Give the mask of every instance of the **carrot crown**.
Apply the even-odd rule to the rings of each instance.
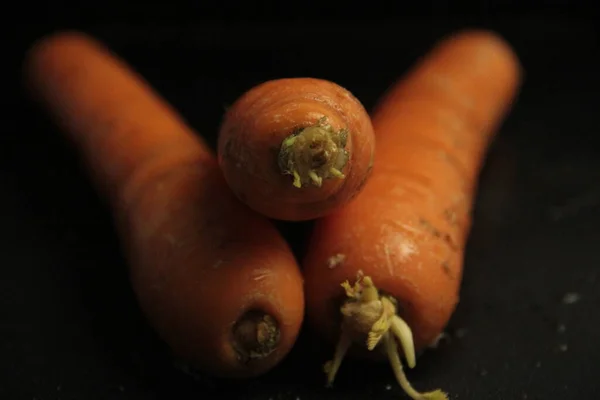
[[[293,185],[298,188],[310,185],[321,187],[324,179],[336,178],[341,179],[345,178],[343,170],[347,163],[349,156],[346,147],[348,136],[348,130],[344,128],[336,132],[327,122],[327,118],[323,117],[314,125],[298,129],[282,141],[279,156],[279,166],[282,173],[293,177]]]

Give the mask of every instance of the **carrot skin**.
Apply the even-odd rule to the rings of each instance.
[[[285,78],[265,82],[252,88],[238,98],[227,111],[219,131],[218,146],[219,163],[228,184],[239,198],[253,209],[273,219],[296,221],[314,219],[325,215],[352,200],[360,191],[370,175],[375,147],[373,128],[368,114],[360,102],[346,89],[330,81],[311,78]],[[315,173],[312,180],[309,174],[311,170]]]
[[[478,175],[488,146],[498,125],[509,110],[520,83],[520,65],[511,48],[493,33],[475,30],[458,33],[442,41],[382,97],[372,116],[377,141],[376,164],[370,179],[359,196],[344,208],[316,222],[303,265],[308,320],[315,329],[331,340],[339,336],[340,302],[344,294],[339,284],[346,280],[353,281],[360,269],[382,290],[397,300],[399,313],[412,330],[416,350],[420,351],[433,342],[446,326],[458,302],[463,269],[464,248],[471,226],[471,213]],[[368,355],[360,350],[353,354]],[[367,353],[379,357],[380,353]]]
[[[259,375],[274,367],[289,351],[295,342],[304,314],[304,303],[301,274],[289,247],[270,222],[242,205],[230,192],[219,170],[216,158],[176,112],[162,99],[133,70],[96,40],[80,32],[63,32],[42,39],[31,47],[24,64],[25,82],[32,95],[53,118],[79,153],[97,188],[109,203],[129,265],[132,285],[142,309],[153,327],[178,355],[202,370],[216,376],[239,378]]]

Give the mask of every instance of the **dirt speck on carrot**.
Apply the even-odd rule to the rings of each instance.
[[[456,278],[450,266],[450,262],[446,260],[447,261],[443,261],[441,265],[444,272],[450,279],[454,279]]]
[[[448,222],[452,225],[456,224],[457,222],[457,218],[456,211],[452,209],[446,209],[445,211],[444,209],[444,214]]]
[[[449,233],[443,232],[431,223],[431,222],[424,218],[420,218],[419,220],[422,226],[432,235],[436,238],[440,238],[447,242],[447,243],[452,249],[457,250],[457,246],[452,238]]]

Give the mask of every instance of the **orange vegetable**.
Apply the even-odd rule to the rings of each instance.
[[[443,399],[446,395],[440,391],[424,394],[417,393],[407,381],[403,373],[394,338],[398,339],[408,366],[415,366],[415,354],[433,342],[441,334],[458,303],[465,245],[471,225],[471,214],[478,174],[493,133],[510,106],[521,80],[519,63],[511,48],[495,35],[484,31],[467,31],[455,35],[441,42],[385,95],[372,115],[377,143],[376,164],[372,176],[360,195],[346,207],[316,222],[304,264],[307,317],[315,328],[331,339],[340,334],[333,361],[327,365],[328,383],[332,382],[350,343],[359,342],[369,350],[381,349],[373,354],[363,350],[362,354],[387,355],[403,388],[413,398]],[[343,292],[339,285],[343,282],[348,299],[340,305]],[[352,286],[346,280],[354,280],[359,275],[358,281]]]
[[[229,185],[239,198],[255,210],[271,218],[285,220],[306,220],[324,216],[356,196],[368,178],[373,163],[374,145],[374,136],[370,118],[363,106],[349,91],[329,81],[309,78],[292,78],[269,81],[254,87],[239,98],[227,112],[219,133],[218,146],[219,164]]]
[[[222,177],[216,158],[168,104],[125,64],[95,40],[81,33],[71,32],[53,35],[35,44],[28,54],[25,63],[25,75],[29,89],[62,128],[88,167],[99,190],[109,201],[130,266],[131,281],[142,308],[153,326],[175,352],[206,372],[225,377],[245,377],[257,375],[270,369],[284,357],[295,341],[303,318],[304,306],[301,273],[287,244],[268,220],[252,212],[232,195]]]

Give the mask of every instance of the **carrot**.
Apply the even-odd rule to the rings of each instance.
[[[348,202],[357,195],[368,178],[373,164],[374,136],[372,125],[368,114],[362,105],[349,91],[330,81],[310,78],[289,78],[269,81],[255,86],[240,97],[227,111],[219,132],[218,145],[218,154],[220,166],[229,185],[238,197],[253,209],[271,218],[291,221],[308,220],[326,215],[336,208]]]
[[[304,263],[305,291],[308,321],[323,334],[333,340],[340,334],[333,360],[326,365],[328,384],[332,383],[345,353],[357,341],[363,345],[354,354],[378,358],[387,354],[397,379],[405,391],[414,399],[445,399],[444,392],[418,393],[406,380],[397,350],[396,337],[408,366],[415,367],[415,356],[441,334],[458,303],[465,245],[471,223],[471,214],[478,174],[495,129],[509,109],[520,83],[520,65],[511,48],[493,33],[482,31],[466,31],[452,36],[441,42],[383,97],[372,116],[377,142],[377,164],[369,181],[360,195],[344,208],[316,222]],[[343,292],[339,283],[345,288],[347,300],[339,306]],[[348,283],[357,276],[356,284]]]
[[[132,285],[142,308],[149,321],[173,351],[199,369],[216,376],[240,378],[258,375],[272,368],[288,353],[296,339],[304,314],[302,279],[298,266],[286,242],[267,219],[252,212],[232,195],[221,175],[216,158],[170,106],[153,91],[144,80],[96,40],[78,32],[63,32],[41,39],[28,52],[24,65],[26,83],[32,94],[57,122],[77,150],[88,169],[98,190],[108,201],[129,263]]]

